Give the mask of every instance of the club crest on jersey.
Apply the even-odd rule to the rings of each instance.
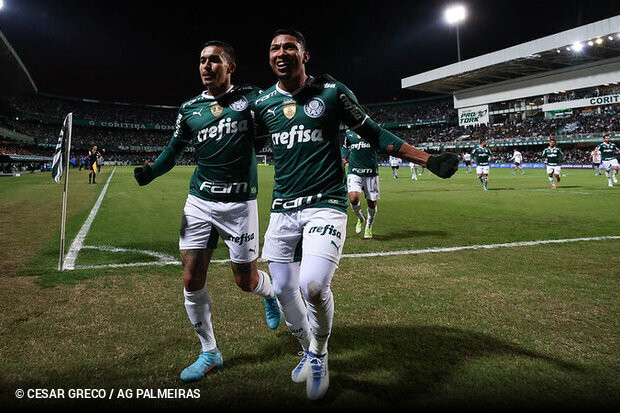
[[[230,104],[230,108],[235,111],[239,112],[244,110],[248,107],[248,103],[247,99],[243,96],[241,98]]]
[[[213,116],[218,117],[222,114],[223,110],[223,107],[218,104],[214,104],[210,106],[211,114],[212,112]]]
[[[292,104],[288,104],[283,107],[283,113],[287,119],[291,119],[295,116],[297,108],[296,104],[294,103],[290,103]]]
[[[317,118],[323,115],[325,111],[325,104],[321,98],[315,97],[308,101],[304,106],[304,111],[306,115],[312,118]]]

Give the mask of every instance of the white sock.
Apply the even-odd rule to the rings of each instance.
[[[613,182],[611,180],[611,175],[609,171],[605,171],[605,175],[609,183]]]
[[[267,298],[273,298],[275,294],[273,288],[269,275],[263,271],[259,269],[258,272],[259,276],[259,280],[256,288],[251,292],[257,295]]]
[[[300,263],[289,263],[269,262],[269,268],[274,282],[273,287],[276,294],[287,326],[297,339],[304,350],[308,350],[310,345],[310,327],[308,322],[306,305],[303,300],[299,287],[299,283]]]
[[[311,255],[303,255],[300,271],[300,284],[303,295],[306,301],[309,322],[312,335],[309,350],[316,354],[324,354],[327,352],[328,340],[331,333],[334,311],[334,301],[330,286],[333,275],[337,267],[337,264],[325,258]]]
[[[553,184],[553,182],[554,184],[553,177],[548,177],[550,183]]]
[[[377,211],[377,206],[374,207],[376,208],[367,208],[367,213],[368,219],[366,223],[366,228],[371,228],[374,223]]]
[[[351,203],[351,206],[356,216],[363,221],[365,221],[365,218],[361,210],[361,202],[358,201],[358,203],[354,205],[355,204]]]
[[[211,319],[211,300],[206,285],[201,290],[193,291],[184,290],[184,304],[191,323],[198,335],[203,351],[208,352],[216,349],[217,345],[214,335]]]

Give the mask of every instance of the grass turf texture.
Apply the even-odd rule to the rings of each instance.
[[[53,183],[48,173],[0,179],[0,229],[2,233],[0,292],[0,402],[22,407],[83,406],[94,401],[105,407],[152,407],[197,406],[226,409],[260,407],[283,408],[465,407],[510,408],[559,406],[611,408],[620,401],[618,246],[616,240],[404,256],[343,259],[332,284],[337,305],[330,347],[330,390],[318,404],[307,401],[304,387],[291,382],[289,373],[298,360],[296,342],[283,324],[274,333],[265,326],[262,300],[237,289],[228,265],[213,263],[208,276],[216,337],[224,355],[224,367],[195,384],[184,384],[177,379],[180,370],[195,360],[200,347],[184,312],[179,265],[56,271],[62,186]],[[483,192],[475,176],[461,171],[448,181],[426,175],[419,181],[411,181],[408,168],[401,168],[399,179],[392,179],[390,168],[382,168],[379,208],[372,241],[354,233],[355,219],[350,210],[345,253],[399,250],[620,234],[620,188],[607,188],[605,179],[589,171],[569,170],[556,190],[550,189],[544,170],[528,170],[526,175],[511,176],[510,170],[491,170],[489,191]],[[155,251],[178,258],[178,228],[192,168],[179,167],[142,189],[133,180],[131,168],[118,168],[84,245]],[[87,216],[111,169],[107,167],[96,185],[87,185],[87,175],[71,170],[68,238],[70,243]],[[14,391],[27,388],[64,389],[81,388],[134,389],[133,399],[91,400],[62,399],[54,400],[15,399]],[[134,252],[118,253],[88,249],[80,251],[77,266],[149,261],[154,259]],[[273,170],[262,165],[259,169],[260,242],[267,226]],[[136,389],[171,389],[200,389],[200,399],[136,399]],[[228,258],[222,241],[213,258]]]

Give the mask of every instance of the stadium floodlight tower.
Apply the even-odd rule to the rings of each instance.
[[[461,22],[465,20],[467,14],[466,9],[463,5],[452,5],[445,9],[444,14],[444,18],[446,22],[450,25],[456,25],[457,43],[457,51],[458,61],[462,60],[461,59],[460,42],[459,27]]]

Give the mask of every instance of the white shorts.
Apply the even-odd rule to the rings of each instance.
[[[547,174],[551,174],[560,175],[561,173],[561,166],[546,166]]]
[[[477,166],[476,169],[476,173],[480,175],[483,174],[489,175],[489,167],[488,165],[486,166]]]
[[[373,176],[363,177],[353,174],[348,174],[347,179],[348,192],[364,192],[366,199],[373,201],[380,199],[379,182],[379,176]]]
[[[228,247],[231,261],[235,263],[246,263],[251,262],[258,258],[259,241],[257,200],[253,200],[241,202],[218,202],[205,200],[189,194],[184,209],[180,233],[179,246],[180,250],[215,248],[212,244],[214,238],[219,234]]]
[[[341,257],[346,235],[347,214],[341,211],[329,208],[308,208],[300,210],[285,212],[271,212],[270,221],[265,236],[262,254],[263,259],[275,262],[294,262],[295,252],[301,240],[302,255],[312,255],[322,257],[338,264]]]
[[[602,165],[603,169],[607,170],[607,171],[612,169],[615,167],[619,167],[619,164],[617,159],[611,159],[613,160],[608,160],[602,161]]]

